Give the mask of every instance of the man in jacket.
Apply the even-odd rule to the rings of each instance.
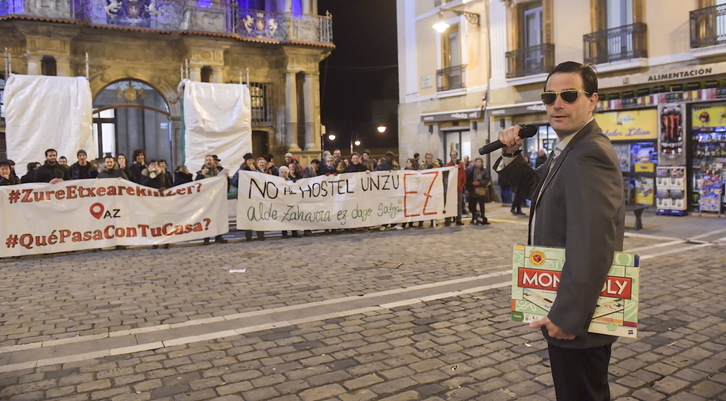
[[[55,183],[70,179],[70,175],[67,167],[59,164],[57,160],[57,151],[51,148],[45,151],[46,160],[44,164],[38,168],[35,177],[35,182]]]
[[[98,177],[98,171],[88,162],[87,158],[87,154],[85,150],[82,149],[77,152],[77,157],[78,161],[70,166],[69,171],[72,180],[94,178]]]
[[[499,140],[506,146],[502,149],[503,156],[494,164],[497,171],[509,181],[517,192],[532,200],[530,218],[529,243],[536,246],[559,247],[566,249],[566,256],[555,301],[546,317],[531,323],[529,327],[540,328],[547,341],[557,401],[583,400],[594,401],[610,400],[608,381],[608,367],[612,344],[617,337],[590,333],[588,328],[615,251],[622,250],[624,231],[624,204],[621,169],[615,151],[593,117],[598,100],[597,76],[591,67],[574,62],[563,62],[553,69],[545,83],[545,91],[541,95],[551,126],[558,135],[559,141],[548,161],[535,171],[525,160],[520,150],[519,125],[498,133]]]
[[[457,185],[457,216],[455,219],[456,225],[463,225],[462,219],[463,199],[463,195],[466,184],[466,179],[464,163],[458,159],[458,153],[455,149],[450,152],[451,161],[444,165],[448,167],[456,165],[458,173],[456,185]],[[445,225],[448,226],[451,224],[451,218],[447,217],[445,220]],[[449,181],[449,185],[453,185],[455,184]]]

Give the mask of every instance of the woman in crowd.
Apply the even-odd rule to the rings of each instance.
[[[180,165],[175,169],[174,178],[174,186],[175,186],[191,182],[193,181],[193,176],[185,165]]]
[[[97,177],[100,178],[118,178],[129,179],[124,170],[120,169],[113,157],[109,155],[104,158],[103,166]]]
[[[124,153],[119,153],[117,157],[118,168],[124,171],[129,180],[133,180],[133,176],[131,168],[126,157]]]
[[[241,164],[239,169],[232,179],[231,184],[233,186],[239,188],[240,171],[253,172],[261,172],[257,167],[257,161],[251,153],[244,154],[244,162]],[[252,241],[252,230],[245,230],[245,237],[247,241]],[[257,231],[256,234],[258,240],[265,240],[264,231]]]
[[[145,154],[143,149],[136,149],[133,153],[133,164],[130,166],[132,174],[128,177],[134,182],[142,184],[142,172],[146,169]]]

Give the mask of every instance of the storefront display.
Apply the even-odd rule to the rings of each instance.
[[[687,203],[685,199],[687,181],[686,180],[686,166],[671,166],[658,168],[656,181],[657,191],[655,195],[656,200],[657,214],[668,215],[683,215],[687,214]]]
[[[719,216],[724,207],[723,202],[724,165],[726,161],[726,103],[717,103],[719,104],[695,105],[691,108],[692,115],[692,128],[691,133],[692,147],[692,172],[691,181],[693,190],[691,199],[693,211],[717,213]]]
[[[603,131],[611,140],[619,160],[624,179],[625,200],[627,204],[653,205],[655,192],[655,170],[658,163],[657,138],[657,112],[656,108],[644,109],[597,113],[595,118]]]

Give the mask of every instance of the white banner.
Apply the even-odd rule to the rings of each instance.
[[[207,83],[185,80],[181,83],[184,87],[183,99],[185,164],[191,172],[195,172],[201,168],[206,154],[215,154],[221,159],[224,166],[233,169],[238,168],[244,161],[244,154],[252,151],[251,104],[250,91],[246,85]]]
[[[163,192],[122,179],[95,179],[67,181],[55,184],[28,184],[0,187],[0,214],[3,223],[0,227],[0,237],[6,242],[0,253],[1,257],[91,249],[121,245],[125,246],[166,244],[214,236],[226,233],[229,227],[226,203],[227,177],[214,177],[170,188]]]
[[[237,228],[262,231],[354,228],[435,219],[457,216],[457,170],[451,167],[419,171],[396,171],[340,174],[303,179],[294,182],[270,175],[240,170],[237,210]],[[446,179],[453,184],[445,188]]]
[[[85,149],[89,160],[97,157],[97,148],[92,128],[92,94],[88,80],[84,77],[67,77],[20,75],[14,74],[9,78],[5,88],[5,98],[6,130],[8,158],[16,162],[16,173],[21,177],[26,171],[26,167],[29,162],[45,162],[45,149],[52,148],[57,149],[58,157],[66,156],[70,164],[74,162],[78,150]]]

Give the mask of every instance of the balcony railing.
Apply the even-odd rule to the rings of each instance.
[[[719,5],[695,10],[690,12],[690,34],[691,48],[698,48],[722,44],[726,43],[726,5]]]
[[[465,87],[465,71],[466,65],[459,65],[437,70],[437,92],[463,88]]]
[[[217,0],[0,0],[0,19],[10,19],[17,16],[58,20],[68,20],[80,22],[96,27],[110,26],[173,32],[194,32],[211,33],[248,38],[271,40],[283,42],[302,42],[321,45],[332,45],[332,17],[328,15],[324,16],[269,12],[258,10],[240,9],[234,4],[221,3]]]
[[[647,43],[646,39],[647,27],[645,23],[636,23],[634,24],[610,29],[584,35],[584,62],[587,64],[599,64],[647,57]]]
[[[542,44],[511,51],[506,53],[507,65],[506,78],[512,78],[521,77],[550,72],[554,66],[554,44]]]

